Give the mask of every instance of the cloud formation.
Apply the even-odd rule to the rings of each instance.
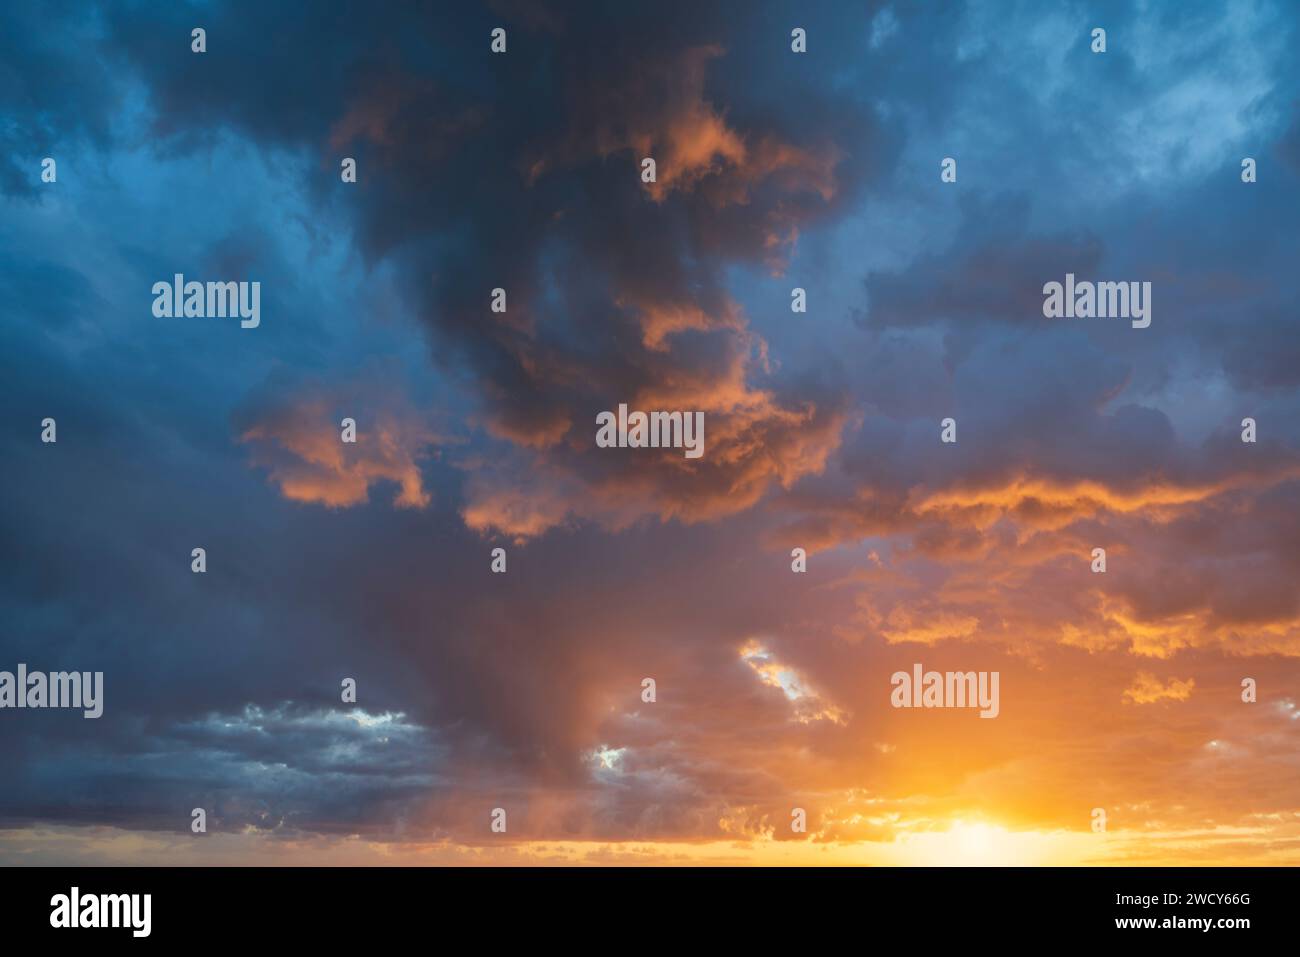
[[[209,53],[189,53],[194,8],[88,3],[42,16],[0,13],[0,69],[13,96],[0,179],[4,219],[0,372],[8,386],[0,540],[3,665],[105,670],[106,710],[94,733],[58,714],[3,714],[0,856],[7,860],[225,860],[536,862],[830,860],[936,864],[987,846],[1012,862],[1296,862],[1300,644],[1300,420],[1294,223],[1300,210],[1295,12],[1279,2],[1233,11],[1110,10],[1111,52],[1094,58],[1072,13],[974,6],[800,4],[810,52],[790,53],[785,4],[500,4],[418,13],[402,5],[204,5]],[[149,285],[180,270],[263,282],[263,324],[253,333],[153,318]],[[1000,717],[890,708],[888,675],[920,660],[928,669],[1001,672]],[[1154,283],[1153,325],[1043,319],[1041,288],[1066,274]],[[707,454],[595,446],[596,414],[619,406],[703,411]],[[199,851],[185,837],[191,807],[209,807],[214,839]],[[1090,837],[1088,810],[1102,806],[1113,824],[1104,847]],[[57,189],[38,184],[39,158],[59,156]],[[486,828],[496,806],[510,809],[508,836]],[[490,54],[489,30],[505,25],[510,52]],[[56,446],[36,441],[44,416],[60,423]],[[958,158],[958,183],[939,181],[942,157]],[[1258,158],[1260,181],[1243,185],[1239,162]],[[357,680],[357,706],[338,700],[341,679]],[[209,572],[189,572],[194,546],[207,548]],[[343,416],[357,420],[357,444],[338,441]],[[339,181],[342,157],[357,159],[358,182]],[[808,290],[808,312],[791,312],[791,288]],[[508,572],[491,571],[492,547],[507,548]],[[789,829],[793,807],[808,811],[808,833]],[[1258,703],[1241,701],[1242,678],[1258,681]],[[793,548],[808,550],[808,572],[791,572]],[[656,158],[657,181],[641,182],[642,157]]]

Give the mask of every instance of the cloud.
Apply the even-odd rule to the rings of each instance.
[[[254,466],[267,470],[269,478],[289,500],[338,508],[367,503],[372,485],[389,481],[399,487],[393,505],[403,508],[424,508],[430,504],[431,494],[426,490],[418,461],[438,442],[438,435],[408,409],[381,410],[368,418],[342,398],[331,399],[318,390],[283,399],[279,404],[242,412],[238,441],[250,447]],[[342,417],[352,418],[356,425],[356,442],[345,443],[342,438]]]
[[[1172,678],[1164,685],[1150,672],[1139,672],[1135,677],[1133,685],[1124,691],[1123,697],[1126,702],[1133,704],[1148,704],[1163,700],[1185,701],[1190,697],[1195,685],[1194,679],[1183,680]]]

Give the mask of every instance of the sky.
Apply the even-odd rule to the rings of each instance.
[[[0,8],[0,670],[104,672],[103,717],[56,709],[0,709],[0,862],[8,864],[1300,864],[1300,62],[1300,13],[1292,3],[569,3],[368,3],[68,3]],[[619,408],[703,412],[705,453],[597,446],[596,415]],[[1044,317],[1044,283],[1081,280],[1150,282],[1151,322]],[[893,707],[891,675],[914,667],[1000,675],[1000,710]],[[261,322],[154,315],[152,286],[186,279],[260,282]]]

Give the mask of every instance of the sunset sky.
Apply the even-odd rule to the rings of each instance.
[[[1300,10],[1294,3],[559,3],[330,3],[6,3],[0,13],[0,669],[103,671],[104,716],[54,710],[0,710],[0,863],[431,864],[1300,864]],[[919,662],[928,670],[1000,672],[1000,713],[891,707],[891,675]],[[261,323],[153,316],[151,287],[174,276],[261,282]],[[597,448],[596,414],[619,407],[703,411],[706,451]],[[1043,284],[1066,277],[1152,283],[1152,321],[1043,318]],[[358,443],[340,443],[341,418],[356,418]],[[191,834],[191,809],[207,809],[207,834]],[[357,159],[357,183],[340,181],[341,158]],[[507,53],[490,52],[492,28],[507,30]],[[191,28],[207,30],[207,52],[191,53]],[[191,573],[192,548],[206,548],[207,573]],[[43,418],[57,420],[58,443],[41,443]],[[957,159],[957,182],[940,182],[943,158]],[[792,288],[807,290],[807,313],[791,312]],[[57,182],[41,182],[42,158],[57,159]],[[1090,51],[1092,28],[1107,30],[1107,52]],[[957,420],[957,443],[939,441],[944,418]]]

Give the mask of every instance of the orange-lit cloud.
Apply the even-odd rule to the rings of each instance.
[[[1123,696],[1126,702],[1137,704],[1147,704],[1163,700],[1184,701],[1190,697],[1195,685],[1194,679],[1181,680],[1176,678],[1171,678],[1166,685],[1149,672],[1139,672],[1135,677],[1132,686],[1125,690]]]
[[[403,508],[425,508],[432,499],[424,485],[418,460],[437,439],[425,425],[387,413],[357,423],[357,443],[343,443],[334,406],[324,398],[308,398],[292,405],[278,407],[242,431],[238,440],[251,447],[253,464],[268,471],[268,477],[288,500],[340,508],[368,502],[372,486],[388,481],[399,486],[393,504]]]
[[[706,100],[704,89],[709,62],[726,54],[720,46],[711,45],[687,50],[673,62],[650,65],[636,91],[610,93],[625,115],[615,115],[597,128],[594,142],[601,155],[631,150],[638,165],[644,156],[656,159],[657,180],[642,185],[655,202],[662,202],[674,191],[690,192],[708,181],[707,199],[717,206],[748,203],[753,190],[765,180],[775,179],[786,192],[813,192],[828,202],[835,194],[834,170],[842,155],[831,145],[817,151],[786,143],[767,133],[750,139],[727,124],[724,113]]]

